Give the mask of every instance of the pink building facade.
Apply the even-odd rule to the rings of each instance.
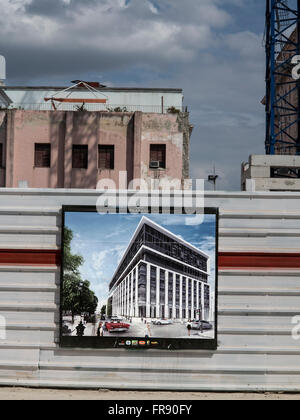
[[[0,113],[0,187],[57,188],[82,188],[95,189],[99,180],[108,179],[113,180],[117,189],[125,186],[119,184],[119,171],[127,171],[127,184],[134,179],[142,179],[149,187],[153,179],[164,180],[180,180],[181,182],[189,176],[189,148],[191,129],[187,113],[162,114],[137,112],[130,113],[124,112],[52,111],[4,110]]]

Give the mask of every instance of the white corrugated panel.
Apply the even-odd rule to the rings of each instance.
[[[221,390],[300,391],[300,342],[293,339],[291,333],[293,315],[300,315],[300,270],[227,270],[219,271],[218,351],[171,351],[149,350],[144,352],[124,349],[96,350],[59,348],[58,339],[60,269],[51,268],[20,266],[0,266],[0,314],[7,319],[7,338],[0,341],[0,385],[115,388],[197,390]],[[294,193],[208,193],[205,202],[206,207],[220,207],[220,251],[291,252],[300,252],[300,194]],[[13,190],[1,189],[0,194],[0,248],[60,249],[61,204],[94,205],[99,194],[95,191],[71,190]]]

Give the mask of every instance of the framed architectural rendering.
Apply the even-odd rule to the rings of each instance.
[[[137,348],[182,349],[215,349],[217,345],[217,289],[218,209],[206,208],[202,214],[154,213],[98,213],[95,208],[87,207],[63,206],[63,215],[61,313],[61,346],[97,348],[123,347],[129,349]]]

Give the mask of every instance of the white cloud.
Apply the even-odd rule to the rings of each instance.
[[[152,13],[156,15],[160,13],[159,12],[157,8],[153,3],[149,1],[148,4],[149,8]]]

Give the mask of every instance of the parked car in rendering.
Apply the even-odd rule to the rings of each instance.
[[[123,322],[122,319],[118,319],[114,318],[105,322],[105,326],[108,332],[109,331],[110,333],[115,332],[121,332],[128,331],[130,327],[130,324]]]
[[[173,323],[172,319],[156,319],[151,322],[155,325],[166,325],[173,324]]]
[[[213,328],[212,323],[211,325],[208,321],[202,320],[191,320],[186,323],[186,326],[191,325],[191,329],[200,330],[210,330]]]

